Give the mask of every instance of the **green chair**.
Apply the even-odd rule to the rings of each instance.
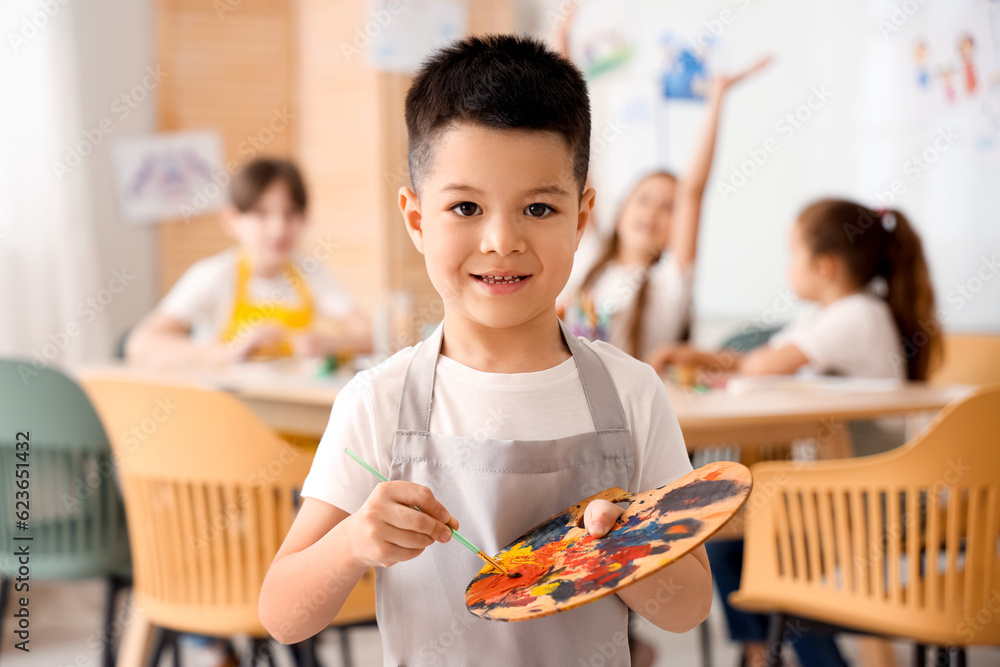
[[[102,656],[105,667],[114,666],[113,634],[114,613],[118,592],[131,584],[131,563],[124,510],[115,477],[115,468],[107,436],[88,398],[74,381],[54,369],[34,367],[28,360],[0,359],[0,488],[0,621],[10,618],[6,609],[13,578],[19,573],[15,549],[27,545],[30,550],[30,580],[75,580],[101,577],[108,581],[102,632]],[[29,487],[27,530],[18,525],[24,496],[14,476],[19,463],[27,463]]]

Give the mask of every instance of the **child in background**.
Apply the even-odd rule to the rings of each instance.
[[[399,204],[406,227],[444,304],[444,323],[427,339],[354,378],[340,393],[303,490],[304,504],[269,570],[260,595],[260,618],[272,637],[295,643],[325,628],[367,567],[377,567],[377,608],[385,664],[503,665],[588,664],[597,655],[606,666],[630,664],[623,642],[630,607],[661,628],[682,633],[705,619],[711,604],[711,582],[702,547],[658,573],[592,604],[525,623],[495,623],[471,615],[465,606],[464,589],[481,567],[478,557],[456,544],[444,544],[461,516],[465,536],[492,554],[535,525],[598,490],[617,485],[634,492],[667,484],[692,469],[664,385],[650,367],[607,344],[572,337],[556,316],[555,300],[570,274],[574,253],[591,214],[595,192],[586,186],[590,128],[589,100],[582,74],[570,63],[531,39],[501,35],[467,38],[431,56],[417,76],[405,100],[412,189],[400,188]],[[585,526],[595,538],[605,536],[623,510],[598,500],[586,508]],[[391,478],[382,484],[344,455],[347,446]],[[669,603],[647,603],[669,585]]]
[[[919,237],[903,213],[893,210],[873,210],[847,200],[824,199],[804,208],[790,234],[789,282],[799,298],[816,303],[818,307],[806,313],[775,335],[767,345],[744,354],[703,352],[686,345],[661,346],[648,355],[647,361],[659,370],[670,363],[752,375],[797,373],[800,369],[829,375],[924,380],[941,355],[942,347],[929,272]]]
[[[718,76],[713,79],[708,98],[707,118],[689,169],[681,179],[666,171],[653,172],[640,180],[626,198],[615,221],[613,232],[591,263],[578,265],[558,302],[567,323],[574,332],[592,339],[606,340],[640,359],[658,345],[685,340],[690,326],[691,301],[702,200],[713,159],[722,101],[730,87],[768,64],[771,59],[765,59],[736,76]]]
[[[287,356],[320,357],[339,352],[365,352],[372,348],[369,322],[355,308],[350,297],[317,261],[298,262],[294,252],[306,224],[307,193],[300,172],[291,161],[260,158],[245,165],[231,180],[231,204],[222,213],[223,226],[239,245],[193,264],[156,308],[134,329],[127,342],[126,357],[130,363],[152,365],[180,362],[203,364]]]
[[[742,355],[736,352],[708,353],[685,346],[665,346],[654,351],[647,360],[656,368],[677,364],[750,374],[788,374],[802,371],[847,376],[924,380],[943,352],[929,273],[919,237],[903,214],[894,210],[872,210],[847,200],[825,199],[804,208],[790,234],[789,281],[799,298],[817,303],[817,308],[805,313],[770,339],[769,344]],[[728,595],[739,588],[743,557],[742,540],[709,542],[707,549],[732,640],[745,643],[745,665],[764,664],[768,617],[736,610],[728,604]],[[817,667],[847,667],[833,637],[804,634],[792,642],[802,664]]]

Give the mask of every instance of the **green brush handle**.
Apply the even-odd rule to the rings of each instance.
[[[389,480],[348,448],[345,448],[345,452],[353,459],[380,480],[387,483]],[[481,551],[466,538],[452,528],[451,531],[454,538],[471,551],[477,554]],[[417,510],[423,512],[419,506],[412,506]]]

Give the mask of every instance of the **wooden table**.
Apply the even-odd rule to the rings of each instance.
[[[846,421],[935,412],[954,400],[972,391],[973,387],[964,385],[934,386],[921,383],[898,383],[890,381],[834,378],[807,379],[791,377],[732,378],[725,389],[717,389],[702,393],[678,387],[665,379],[669,399],[676,414],[689,450],[722,444],[744,446],[790,441],[797,438],[812,438],[820,444],[824,458],[851,454],[844,447]],[[319,438],[324,433],[336,395],[351,378],[347,373],[324,378],[307,375],[291,375],[245,368],[209,374],[177,373],[173,374],[152,373],[120,366],[84,366],[75,370],[82,377],[110,376],[188,381],[229,391],[239,398],[267,423],[281,432]]]

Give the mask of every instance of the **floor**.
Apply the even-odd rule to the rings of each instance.
[[[31,621],[30,653],[15,650],[9,610],[4,610],[0,663],[4,667],[99,667],[100,639],[97,630],[100,624],[103,587],[99,581],[74,583],[33,582],[30,606]],[[664,632],[645,624],[638,627],[639,634],[656,649],[657,657],[655,665],[661,667],[669,665],[700,666],[698,631],[679,635]],[[356,667],[381,666],[381,650],[377,628],[362,628],[351,631],[351,647]],[[738,664],[737,650],[726,638],[723,618],[717,603],[709,619],[713,648],[713,666],[733,667]],[[336,633],[328,632],[321,636],[319,651],[322,664],[327,667],[340,666],[340,646]],[[184,667],[214,667],[214,657],[209,649],[189,643],[183,647]],[[969,655],[969,667],[1000,666],[1000,649],[973,649]],[[894,646],[900,667],[912,664],[911,647],[897,642]],[[111,631],[116,635],[129,615],[129,606],[126,601],[119,610]],[[839,639],[843,651],[850,661],[856,658],[857,646],[850,637]],[[279,666],[290,667],[292,663],[286,652],[279,649],[276,653]],[[160,667],[168,667],[170,660],[165,658]]]

